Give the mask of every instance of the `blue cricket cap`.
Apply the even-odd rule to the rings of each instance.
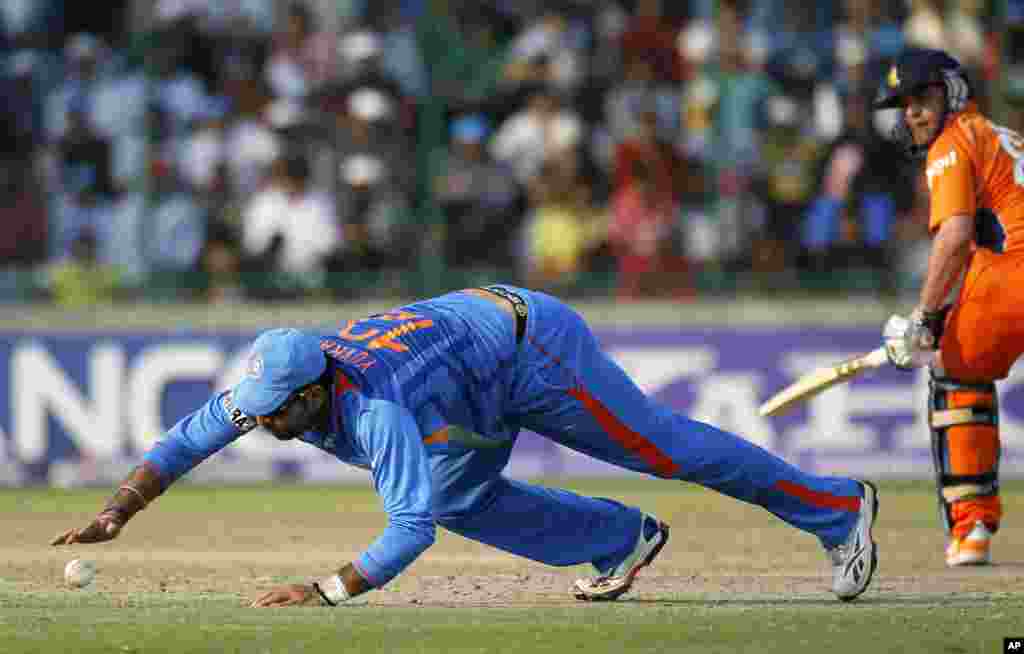
[[[265,331],[253,342],[244,378],[233,389],[234,404],[248,416],[263,416],[272,413],[279,408],[292,393],[318,379],[325,371],[327,363],[319,344],[321,340],[316,336],[290,327]]]

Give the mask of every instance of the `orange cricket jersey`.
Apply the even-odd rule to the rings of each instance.
[[[933,233],[945,219],[958,215],[975,216],[978,245],[999,252],[1024,252],[1024,137],[1011,130],[994,124],[978,112],[972,102],[967,109],[953,117],[929,149],[925,172],[931,200],[929,228]]]
[[[948,319],[940,347],[942,366],[946,375],[962,381],[987,382],[1005,378],[1016,361],[1024,352],[1024,175],[1024,137],[992,123],[978,112],[973,105],[953,118],[929,149],[926,176],[931,198],[929,229],[934,232],[943,221],[957,215],[974,216],[977,245],[957,300]]]

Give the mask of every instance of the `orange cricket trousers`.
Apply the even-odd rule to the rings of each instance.
[[[999,254],[984,248],[978,248],[973,256],[957,302],[948,318],[941,344],[941,361],[946,377],[963,382],[988,383],[1005,378],[1016,360],[1024,353],[1024,254]],[[947,430],[950,473],[967,475],[989,472],[998,461],[999,443],[997,428],[992,426],[966,425]],[[962,539],[978,519],[996,529],[1002,516],[1001,505],[997,496],[955,502],[952,507],[953,536]],[[976,397],[964,397],[959,400],[965,405],[974,404]]]

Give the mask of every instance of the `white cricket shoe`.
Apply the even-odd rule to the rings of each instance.
[[[610,601],[616,599],[630,589],[639,571],[651,563],[659,553],[669,538],[669,526],[651,515],[644,514],[640,532],[635,548],[629,556],[612,570],[592,578],[582,578],[575,581],[573,588],[573,593],[576,599],[590,601]]]
[[[877,565],[877,546],[872,537],[872,528],[877,515],[878,508],[877,489],[871,482],[858,480],[863,490],[859,517],[853,529],[845,542],[827,551],[831,560],[833,576],[832,589],[841,601],[851,601],[864,592],[870,582]]]
[[[991,563],[990,544],[992,534],[983,522],[977,521],[971,532],[963,539],[952,539],[946,550],[946,560],[947,566],[952,567],[971,565],[987,565]]]

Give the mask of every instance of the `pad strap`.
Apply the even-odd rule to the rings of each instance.
[[[963,407],[950,409],[936,409],[931,412],[930,423],[933,428],[943,428],[955,425],[972,424],[984,424],[998,427],[998,413],[989,407]]]
[[[930,381],[936,391],[973,391],[981,393],[995,393],[995,385],[992,383],[979,383],[961,382],[946,378],[941,378],[933,376]]]
[[[956,483],[965,477],[953,476],[942,476],[941,495],[946,502],[955,502],[983,496],[989,496],[998,494],[998,480],[994,474],[984,483]]]

